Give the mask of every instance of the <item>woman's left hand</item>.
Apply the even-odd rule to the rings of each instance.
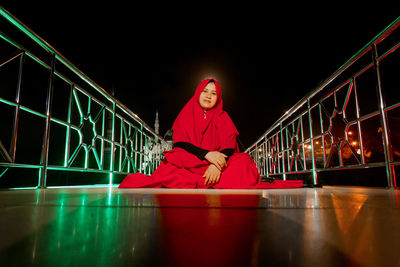
[[[205,176],[205,185],[214,185],[219,182],[221,174],[221,172],[215,165],[211,164],[210,164],[203,176],[204,178]]]

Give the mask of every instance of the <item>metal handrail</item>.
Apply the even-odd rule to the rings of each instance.
[[[7,35],[0,30],[0,41],[4,41],[12,47],[17,49],[17,53],[9,58],[4,62],[0,62],[1,69],[12,61],[19,59],[18,78],[15,101],[4,98],[0,95],[0,103],[15,109],[10,148],[10,153],[1,143],[1,155],[6,161],[0,161],[0,179],[7,174],[7,169],[12,168],[18,170],[26,169],[39,170],[38,188],[47,188],[47,170],[54,171],[80,172],[85,171],[100,174],[109,174],[109,186],[113,185],[113,175],[122,175],[139,171],[149,175],[161,163],[162,157],[161,152],[169,148],[168,143],[139,117],[80,70],[43,39],[6,10],[0,6],[0,18],[4,19],[12,25],[12,33],[17,29],[32,40],[36,46],[51,56],[51,63],[47,63]],[[16,162],[16,144],[20,134],[18,128],[21,111],[45,120],[40,163]],[[46,107],[44,113],[20,103],[22,73],[26,57],[39,64],[35,68],[44,68],[49,75],[46,97]],[[54,85],[55,79],[60,79],[68,86],[70,94],[63,104],[68,103],[68,113],[65,118],[53,117],[52,108]],[[50,126],[54,123],[65,130],[64,138],[65,142],[63,163],[55,163],[49,164],[49,150],[51,135],[58,140],[60,136],[51,133]],[[77,84],[54,67],[56,62],[66,67],[68,74],[89,86],[90,93]],[[74,116],[78,116],[80,122],[70,120]],[[77,162],[79,155],[83,156],[83,163],[82,159]],[[75,135],[75,144],[70,142]],[[81,99],[86,99],[84,104]],[[84,127],[88,132],[84,133]],[[119,136],[115,135],[119,130]]]
[[[264,132],[261,137],[246,149],[246,154],[251,149],[258,143],[268,134],[274,129],[280,125],[280,122],[286,120],[302,106],[307,103],[307,99],[308,99],[314,96],[322,90],[333,81],[341,74],[346,70],[355,62],[365,54],[370,49],[371,45],[378,41],[382,41],[386,36],[399,26],[400,22],[400,16],[377,35],[369,42],[356,53],[347,61],[341,66],[331,75],[323,81],[314,89],[301,99],[295,104],[283,115]]]
[[[390,106],[386,106],[381,80],[380,61],[389,56],[400,47],[400,40],[395,39],[395,44],[379,55],[377,47],[400,26],[400,17],[398,17],[357,52],[331,75],[302,98],[265,131],[258,140],[246,149],[255,161],[260,173],[264,175],[281,175],[285,180],[289,174],[312,173],[314,184],[318,184],[317,173],[324,170],[355,169],[381,166],[386,168],[387,182],[388,187],[397,187],[394,169],[400,162],[392,159],[394,151],[391,145],[387,112],[400,108],[400,103],[396,97],[395,103]],[[373,117],[379,118],[381,131],[384,162],[366,162],[363,144],[365,140],[364,132],[360,124]],[[360,76],[370,68],[373,68],[377,100],[376,104],[378,109],[368,114],[360,115],[357,88],[356,84]],[[346,119],[348,101],[353,94],[356,116],[351,122]],[[347,146],[354,158],[358,163],[354,164],[343,163],[343,150]],[[334,114],[328,113],[323,103],[328,98],[334,101]],[[330,162],[334,147],[339,158],[339,166],[331,166]],[[350,127],[356,126],[357,141],[349,142],[351,133],[347,132]],[[345,94],[345,102],[339,106],[336,93]],[[369,53],[371,57],[369,63],[364,63],[360,60]],[[361,69],[354,72],[350,67],[361,62]],[[326,121],[322,114],[327,115],[329,127],[325,127]],[[316,150],[314,142],[322,142]],[[318,167],[316,162],[317,158],[321,161]],[[344,77],[344,73],[349,74],[350,78]],[[308,123],[309,128],[305,128],[304,123]],[[306,130],[308,138],[303,137]],[[313,128],[317,128],[317,132],[313,133]],[[313,122],[314,114],[317,120]],[[324,141],[328,142],[326,149]],[[312,166],[307,166],[307,160]],[[335,124],[334,120],[340,122]]]
[[[110,101],[114,102],[125,112],[129,115],[133,117],[140,123],[149,131],[155,134],[155,131],[142,120],[138,115],[133,112],[118,100],[111,95],[103,88],[91,79],[53,47],[37,34],[27,26],[19,20],[9,12],[0,5],[0,15],[2,16],[12,24],[38,44],[49,53],[55,54],[56,59],[63,63],[64,65],[84,81],[97,90],[105,97]],[[159,138],[163,141],[163,137],[157,134],[158,138]]]

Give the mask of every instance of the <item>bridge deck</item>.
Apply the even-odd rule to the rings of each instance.
[[[84,188],[65,188],[38,190],[0,191],[0,263],[11,262],[17,265],[45,265],[58,266],[84,264],[100,266],[148,266],[152,265],[169,266],[189,265],[210,266],[265,266],[269,264],[283,266],[400,266],[400,234],[400,203],[398,190],[345,187],[325,187],[314,189],[308,188],[284,190],[198,190],[152,189]]]

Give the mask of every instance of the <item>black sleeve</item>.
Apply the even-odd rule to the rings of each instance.
[[[226,155],[227,156],[226,161],[227,163],[228,161],[230,156],[232,156],[235,150],[230,148],[226,149],[224,149],[219,152],[222,153]]]
[[[178,143],[174,143],[173,147],[179,147],[196,156],[201,160],[202,160],[206,159],[204,158],[205,156],[209,151],[198,147],[190,143],[184,142],[176,142]]]

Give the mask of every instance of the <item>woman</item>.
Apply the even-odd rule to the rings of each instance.
[[[173,133],[174,149],[164,152],[165,159],[150,177],[139,173],[128,175],[120,184],[119,188],[159,188],[163,187],[172,188],[233,188],[237,189],[246,188],[279,188],[302,187],[302,181],[283,181],[277,180],[272,183],[266,183],[262,182],[255,164],[248,154],[239,152],[237,141],[238,132],[229,116],[223,109],[223,102],[221,96],[221,87],[215,79],[206,79],[201,82],[197,88],[194,95],[184,107],[179,114],[173,125]]]

